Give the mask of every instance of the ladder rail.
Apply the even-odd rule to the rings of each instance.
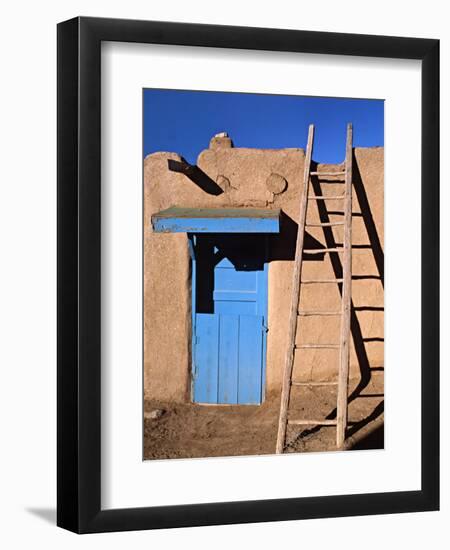
[[[288,338],[288,344],[286,352],[281,398],[279,421],[276,446],[276,454],[282,453],[284,448],[286,435],[288,410],[295,349],[295,339],[297,330],[298,316],[297,314],[299,301],[303,248],[308,200],[314,133],[314,125],[310,124],[308,131],[308,137],[304,169],[303,186],[300,204],[300,211],[296,243],[296,250],[292,284],[292,294]]]
[[[336,442],[338,449],[342,449],[344,445],[347,423],[348,400],[349,356],[350,322],[351,310],[351,286],[352,282],[351,278],[352,266],[352,173],[353,151],[353,133],[352,124],[348,124],[347,129],[346,155],[345,166],[345,193],[346,197],[344,209],[344,238],[343,269],[342,300],[342,311],[340,337],[340,359],[338,379],[337,414]]]

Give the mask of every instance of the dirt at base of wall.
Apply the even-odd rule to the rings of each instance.
[[[144,459],[190,458],[228,456],[274,454],[278,422],[280,394],[272,392],[261,406],[224,406],[171,403],[151,400],[145,401],[146,416],[144,434]],[[383,420],[384,401],[382,372],[373,375],[367,387],[358,388],[359,379],[352,380],[350,385],[349,424],[348,432],[350,448],[383,448],[384,443]],[[333,388],[323,388],[302,389],[302,395],[292,393],[291,401],[291,418],[324,418],[334,410],[336,398]],[[288,428],[286,452],[330,451],[335,449],[335,429],[331,427],[295,427]]]

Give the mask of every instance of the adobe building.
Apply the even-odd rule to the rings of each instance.
[[[235,148],[226,133],[211,138],[210,147],[200,153],[196,166],[189,166],[177,153],[159,152],[146,156],[144,163],[144,376],[145,398],[176,402],[257,404],[280,391],[287,344],[293,265],[305,156],[304,149],[265,149]],[[384,148],[354,148],[353,178],[352,295],[350,379],[366,378],[384,364],[383,231]],[[338,368],[338,355],[334,349],[303,349],[296,352],[293,378],[302,381],[334,380]],[[301,317],[297,334],[302,342],[339,342],[339,317]],[[328,310],[339,308],[341,303],[339,284],[302,284],[300,308]],[[309,279],[326,276],[332,279],[342,276],[339,254],[304,255],[302,278]],[[333,248],[342,243],[343,226],[329,227],[308,227],[304,248]],[[308,208],[307,223],[343,221],[342,201],[315,201]],[[340,195],[343,185],[338,178],[312,178],[315,195]],[[329,172],[343,170],[341,165],[316,165],[317,169]]]

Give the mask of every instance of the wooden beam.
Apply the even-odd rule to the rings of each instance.
[[[342,313],[342,311],[325,311],[315,310],[309,311],[302,310],[298,311],[298,316],[340,316]]]
[[[343,176],[345,175],[345,171],[335,172],[322,172],[314,171],[310,173],[312,174],[310,175],[322,177],[339,176]]]
[[[304,239],[309,187],[314,134],[314,125],[309,125],[308,136],[303,178],[303,187],[301,195],[296,246],[296,254],[293,274],[289,329],[282,388],[278,432],[276,446],[276,453],[279,454],[283,452],[285,443],[287,423],[287,417],[290,395],[292,374],[295,349],[295,342],[297,326],[301,275]]]
[[[307,222],[306,227],[324,227],[343,226],[344,224],[344,222],[323,222],[319,223],[308,223]]]
[[[343,195],[334,196],[320,195],[316,195],[308,197],[308,200],[341,200],[347,197],[346,196],[345,194]]]
[[[297,386],[314,387],[319,386],[317,387],[324,386],[335,386],[339,383],[335,382],[324,381],[320,382],[321,381],[313,382],[306,382],[292,381],[292,385]]]
[[[290,420],[287,422],[291,425],[311,425],[336,426],[336,420]]]
[[[340,278],[336,278],[338,279],[305,279],[301,280],[302,284],[317,284],[336,283],[342,283],[344,279]]]
[[[296,345],[296,349],[339,349],[341,345],[337,344],[316,344],[311,343],[307,344],[302,344]]]
[[[342,312],[340,338],[340,360],[338,382],[337,409],[337,420],[336,441],[338,449],[343,449],[345,440],[347,421],[348,397],[349,355],[351,291],[352,249],[352,166],[353,155],[352,134],[352,124],[349,123],[347,127],[347,135],[345,169],[345,191],[346,199],[344,209],[344,244],[343,267],[343,275],[344,281],[342,287]]]
[[[335,252],[339,253],[343,253],[344,252],[344,248],[324,248],[320,249],[305,249],[303,252],[306,254],[317,254]]]

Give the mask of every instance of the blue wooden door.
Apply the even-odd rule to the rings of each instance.
[[[193,400],[199,403],[234,404],[260,404],[263,398],[265,366],[267,301],[267,264],[265,260],[265,237],[244,235],[216,236],[199,236],[195,240],[195,258],[193,269]]]

